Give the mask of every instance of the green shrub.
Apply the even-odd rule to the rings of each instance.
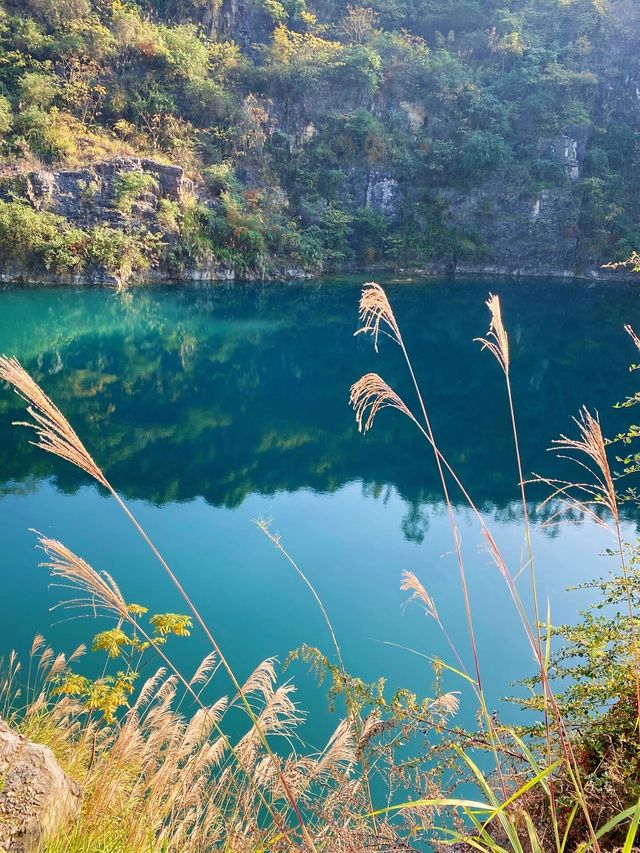
[[[233,191],[238,189],[238,185],[232,165],[229,162],[215,163],[203,170],[203,177],[208,190],[215,197],[219,197],[222,192],[226,192]]]
[[[10,101],[5,97],[0,95],[0,137],[3,137],[7,135],[13,126],[13,116]]]
[[[144,192],[158,190],[158,183],[156,178],[148,172],[131,171],[121,174],[114,183],[114,191],[115,205],[124,215],[130,215],[135,202],[139,201]]]
[[[87,255],[87,260],[90,265],[103,268],[107,273],[114,276],[120,283],[125,284],[137,273],[143,273],[156,263],[162,243],[160,238],[147,232],[140,231],[134,234],[127,234],[119,230],[107,227],[97,227],[91,232]]]
[[[460,152],[460,164],[468,177],[477,177],[483,175],[507,163],[511,158],[511,151],[506,142],[497,134],[486,131],[473,131],[467,137]]]
[[[58,86],[56,78],[51,75],[38,72],[28,72],[21,77],[19,83],[19,98],[25,107],[38,107],[44,109],[50,107],[57,93]]]
[[[201,37],[195,24],[174,26],[165,26],[158,28],[165,46],[167,63],[176,74],[191,81],[203,79],[206,75],[209,65],[209,53],[207,45]]]
[[[166,234],[174,234],[179,232],[182,213],[180,205],[177,201],[165,198],[160,200],[157,213],[156,220],[162,232]]]
[[[89,15],[91,8],[89,0],[24,0],[26,8],[46,24],[58,27],[79,18]]]
[[[62,217],[51,213],[36,211],[25,202],[18,201],[10,202],[0,201],[0,248],[2,257],[35,266],[41,266],[56,273],[73,272],[81,271],[85,262],[88,237],[86,232],[72,226]]]
[[[35,210],[25,201],[0,202],[0,255],[5,259],[22,263],[35,268],[42,268],[58,274],[88,272],[93,268],[100,268],[124,284],[138,273],[143,273],[156,263],[163,245],[161,237],[145,231],[130,234],[108,227],[100,227],[87,231],[71,225],[65,218],[53,213]]]
[[[278,24],[285,23],[288,19],[288,12],[280,0],[261,0],[261,6],[273,23]]]
[[[54,108],[47,112],[41,107],[34,105],[22,111],[18,116],[15,122],[15,128],[27,141],[33,151],[49,160],[58,159],[73,155],[77,149],[73,131],[68,125],[58,110]]]

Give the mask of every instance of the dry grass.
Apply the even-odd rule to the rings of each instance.
[[[508,335],[502,319],[502,312],[499,297],[491,293],[485,304],[489,310],[491,319],[489,329],[485,338],[478,338],[477,341],[481,343],[483,349],[488,349],[494,356],[504,371],[506,376],[509,372],[510,363],[509,342]]]
[[[522,565],[515,572],[510,569],[482,515],[458,476],[440,450],[432,430],[426,405],[396,318],[384,291],[376,284],[365,285],[360,302],[361,331],[372,334],[377,352],[380,333],[384,333],[401,347],[416,394],[419,409],[417,414],[376,374],[366,374],[352,387],[351,400],[359,428],[365,431],[371,427],[378,412],[385,407],[394,408],[409,418],[419,429],[433,450],[449,515],[463,593],[475,673],[475,689],[480,705],[480,714],[493,750],[500,790],[505,798],[513,773],[504,774],[500,756],[506,754],[501,734],[495,727],[486,707],[480,675],[480,668],[465,570],[460,547],[459,534],[453,514],[447,478],[451,477],[477,519],[488,550],[507,586],[539,668],[543,696],[548,767],[552,767],[552,741],[560,746],[562,769],[555,774],[551,769],[545,789],[550,812],[554,846],[559,853],[563,847],[555,793],[555,775],[562,774],[569,780],[572,796],[581,811],[592,849],[599,852],[600,844],[591,818],[580,767],[548,679],[548,649],[543,646],[541,631],[527,501],[510,379],[510,349],[499,298],[491,294],[486,304],[490,313],[490,325],[486,337],[476,339],[494,355],[505,376],[514,441],[515,455],[525,521],[525,544],[531,580],[533,612],[529,613],[516,584]],[[584,408],[576,420],[580,436],[574,440],[563,435],[554,445],[557,451],[587,457],[587,462],[576,460],[589,473],[589,483],[579,484],[580,508],[596,503],[609,509],[624,576],[627,577],[617,498],[599,420]],[[415,575],[404,573],[402,587],[412,592],[444,630],[432,601]],[[521,850],[520,830],[508,823],[502,827],[513,850]],[[640,659],[634,634],[634,647],[639,723],[640,719]],[[556,482],[553,497],[570,497],[574,484]],[[628,594],[630,621],[635,624],[630,594]],[[461,657],[445,630],[445,634],[459,661]],[[633,339],[640,348],[640,342],[630,330]],[[467,669],[462,662],[461,669],[469,678]]]
[[[172,851],[183,853],[308,850],[310,841],[320,849],[342,851],[401,849],[393,831],[383,820],[372,834],[369,802],[356,770],[361,744],[349,722],[341,721],[323,751],[314,754],[305,748],[299,752],[291,747],[303,716],[294,701],[295,687],[290,683],[277,685],[274,659],[261,662],[236,694],[204,701],[204,690],[194,691],[196,685],[207,687],[217,660],[212,654],[204,658],[189,681],[177,669],[161,646],[156,649],[164,664],[142,684],[127,712],[110,722],[102,719],[74,693],[70,665],[85,653],[82,646],[68,659],[55,653],[39,635],[33,642],[25,684],[15,653],[0,670],[0,707],[4,716],[31,739],[51,746],[66,771],[83,784],[84,796],[81,817],[72,830],[50,840],[42,853],[95,853],[100,850],[128,853]],[[64,597],[59,606],[129,623],[139,636],[150,640],[110,575],[98,571],[57,541],[41,537],[46,566]],[[229,710],[243,711],[243,695],[251,704],[256,719],[232,743],[220,727]],[[290,793],[304,812],[307,837],[299,838],[289,828],[291,815]],[[276,757],[264,747],[264,738],[283,744]],[[363,738],[370,725],[363,721]]]
[[[578,438],[571,438],[563,435],[553,442],[553,447],[559,451],[561,456],[570,459],[580,467],[582,474],[587,473],[587,482],[573,483],[565,481],[545,480],[555,487],[549,499],[559,496],[570,507],[577,507],[597,523],[602,524],[611,530],[617,549],[626,596],[628,617],[630,621],[632,648],[635,663],[634,670],[637,715],[639,727],[638,738],[640,743],[640,645],[636,630],[637,616],[634,608],[630,586],[625,544],[623,539],[618,499],[614,479],[608,458],[605,440],[598,415],[590,412],[585,406],[573,420],[578,430]],[[631,327],[624,327],[640,350],[640,343]],[[609,518],[603,518],[599,511],[602,506],[608,510]]]
[[[24,706],[16,689],[17,673],[1,684],[0,698],[14,708],[21,704],[21,712],[8,718],[28,737],[52,747],[64,769],[83,784],[84,794],[81,817],[72,830],[50,840],[41,853],[95,853],[101,851],[206,853],[215,850],[238,851],[305,849],[304,843],[291,844],[270,820],[258,795],[235,768],[227,740],[217,733],[216,725],[234,701],[225,696],[184,716],[177,711],[179,680],[162,667],[144,682],[133,705],[119,721],[109,725],[95,719],[79,701],[55,696],[55,687],[68,669],[68,662],[40,643],[35,646],[31,662],[32,682],[28,689],[33,698]],[[322,753],[302,756],[290,751],[279,759],[280,770],[308,815],[309,832],[316,832],[324,848],[339,850],[356,850],[369,833],[366,810],[349,778],[356,759],[356,744],[342,722]],[[292,699],[292,685],[276,686],[272,664],[261,664],[245,686],[265,731],[272,737],[290,738],[302,718]],[[288,808],[269,756],[252,726],[238,741],[235,747],[271,805],[285,822]]]
[[[359,430],[365,433],[372,427],[378,413],[385,408],[393,408],[415,421],[414,416],[402,400],[377,373],[368,373],[351,386],[350,402],[355,412]]]
[[[375,282],[365,284],[361,297],[359,311],[360,327],[355,334],[371,334],[373,338],[376,352],[378,352],[378,344],[380,332],[397,343],[401,344],[401,333],[390,304],[383,288]]]
[[[35,430],[38,440],[35,445],[73,464],[83,470],[109,491],[147,544],[163,569],[167,574],[200,626],[229,677],[271,761],[284,793],[295,815],[301,832],[309,850],[315,851],[315,846],[306,829],[305,820],[285,777],[249,701],[231,666],[218,643],[178,578],[132,513],[91,456],[63,414],[15,359],[2,356],[0,360],[0,379],[10,383],[27,403],[27,411],[33,420],[18,424]],[[74,565],[70,562],[67,569],[74,570]],[[280,826],[281,831],[287,836],[284,826]],[[253,785],[259,791],[259,786]]]

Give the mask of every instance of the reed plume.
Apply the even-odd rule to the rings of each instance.
[[[438,622],[440,621],[434,601],[427,592],[414,573],[406,570],[402,572],[402,581],[399,589],[413,592],[409,601],[418,601],[422,603],[426,611]]]
[[[588,471],[592,478],[592,482],[577,485],[578,493],[587,496],[582,500],[574,499],[577,506],[604,505],[609,511],[613,520],[613,532],[616,540],[621,567],[631,632],[638,723],[640,727],[640,646],[637,634],[637,616],[634,608],[625,553],[617,494],[606,450],[606,444],[597,412],[593,415],[584,405],[578,415],[572,419],[578,428],[579,438],[570,438],[564,435],[552,442],[553,448],[571,454],[569,458]],[[570,486],[564,482],[560,482],[556,490],[556,494],[570,495]],[[624,327],[640,350],[640,342],[630,326]],[[583,462],[580,456],[585,456],[589,462]]]
[[[594,464],[595,468],[572,455],[569,458],[588,471],[593,476],[593,483],[580,485],[579,488],[591,498],[590,503],[604,504],[610,511],[615,520],[619,520],[617,497],[606,451],[606,446],[597,412],[593,415],[584,405],[578,415],[572,419],[578,428],[579,438],[572,438],[562,435],[557,439],[552,441],[552,449],[572,454],[576,453],[584,455]]]
[[[395,391],[376,373],[368,373],[351,386],[349,401],[355,413],[359,431],[365,433],[372,427],[378,413],[385,408],[395,408],[415,422],[415,417]]]
[[[401,333],[385,292],[381,286],[374,282],[364,284],[359,309],[359,317],[361,325],[354,335],[370,333],[373,337],[375,350],[378,351],[378,339],[381,332],[400,345],[401,339]]]
[[[131,619],[127,606],[117,585],[111,576],[105,572],[98,573],[87,563],[58,541],[47,537],[39,536],[39,543],[48,558],[40,565],[48,569],[53,578],[60,579],[63,583],[57,584],[78,593],[79,597],[68,599],[57,605],[67,608],[88,608],[95,616],[99,612],[110,613],[118,619],[130,621]]]
[[[103,486],[110,488],[105,476],[93,459],[78,436],[62,413],[15,358],[0,356],[0,379],[11,384],[19,395],[27,402],[27,411],[33,422],[15,422],[15,424],[35,430],[38,440],[31,443],[44,450],[70,462],[83,470]]]
[[[196,670],[189,683],[192,686],[198,684],[206,684],[209,680],[217,665],[217,655],[214,650],[204,658]]]
[[[454,716],[458,713],[460,702],[457,692],[451,691],[434,699],[429,708],[442,715],[450,717]]]
[[[365,433],[373,424],[376,416],[381,409],[388,407],[396,408],[408,417],[420,430],[432,448],[443,492],[454,543],[454,547],[463,594],[478,691],[482,696],[482,683],[472,613],[460,543],[460,538],[443,466],[444,460],[436,442],[428,412],[400,329],[384,289],[376,283],[372,282],[364,285],[359,305],[359,315],[361,326],[355,334],[368,333],[373,336],[376,351],[381,329],[400,346],[417,398],[423,422],[419,422],[414,414],[394,390],[376,373],[366,374],[351,387],[350,402],[355,412],[359,430]]]
[[[494,356],[503,369],[506,376],[509,372],[510,360],[508,336],[502,319],[501,306],[499,296],[489,293],[489,297],[485,303],[490,312],[491,317],[490,324],[486,337],[477,338],[474,340],[482,344],[482,349],[488,349]]]
[[[267,740],[234,672],[197,608],[175,574],[133,514],[86,449],[78,436],[61,412],[15,358],[0,356],[0,378],[10,383],[27,404],[27,410],[34,422],[19,422],[20,425],[34,429],[39,439],[34,444],[42,449],[70,462],[86,472],[107,489],[147,544],[193,614],[213,648],[239,695],[247,713],[262,740],[263,745],[277,768],[277,760]],[[315,847],[312,840],[308,835],[303,817],[293,797],[288,797],[308,848],[315,853]],[[286,793],[287,785],[284,777],[280,780]]]
[[[548,764],[551,763],[552,747],[548,703],[547,679],[545,670],[536,574],[535,570],[531,528],[515,409],[511,385],[509,337],[503,321],[500,298],[496,295],[490,293],[486,305],[490,313],[490,324],[486,337],[474,339],[491,352],[502,369],[505,379],[522,507],[523,511],[525,548],[527,554],[533,611],[534,631],[531,637],[535,639],[534,653],[540,670],[544,706],[543,711]],[[487,531],[483,531],[491,552],[499,569],[509,584],[504,563]],[[550,779],[550,802],[552,814],[556,817],[556,805],[553,779]],[[521,612],[521,619],[528,621],[523,607],[516,600],[516,605]],[[529,630],[525,627],[528,635]]]

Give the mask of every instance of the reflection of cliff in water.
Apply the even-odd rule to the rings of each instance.
[[[307,488],[328,493],[351,481],[360,481],[376,495],[393,486],[409,504],[405,535],[419,539],[429,521],[425,505],[441,501],[435,470],[427,447],[410,423],[395,412],[383,412],[371,433],[359,436],[347,401],[349,384],[369,369],[379,371],[409,402],[413,402],[397,350],[388,342],[377,357],[369,340],[355,337],[358,288],[326,284],[138,290],[123,296],[106,291],[20,290],[1,293],[0,350],[18,356],[65,412],[88,447],[124,494],[158,503],[202,497],[214,505],[237,506],[248,494]],[[525,470],[564,475],[575,473],[545,452],[552,438],[571,429],[570,417],[584,401],[598,407],[609,434],[624,424],[629,413],[613,412],[612,404],[635,389],[626,366],[635,357],[622,332],[623,322],[639,322],[640,309],[631,285],[589,287],[581,283],[536,282],[499,285],[512,343],[512,367]],[[485,331],[487,283],[432,283],[422,286],[392,285],[389,290],[427,400],[441,446],[483,510],[518,515],[516,475],[503,383],[496,363],[472,339]],[[86,481],[85,475],[27,445],[28,435],[9,426],[20,413],[19,399],[4,392],[0,396],[0,479],[11,492],[53,474],[60,489],[70,492]]]

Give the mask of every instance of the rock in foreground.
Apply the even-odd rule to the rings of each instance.
[[[0,721],[0,853],[32,853],[46,837],[77,816],[81,803],[81,787],[63,772],[49,748],[29,741],[13,731],[4,723]]]

